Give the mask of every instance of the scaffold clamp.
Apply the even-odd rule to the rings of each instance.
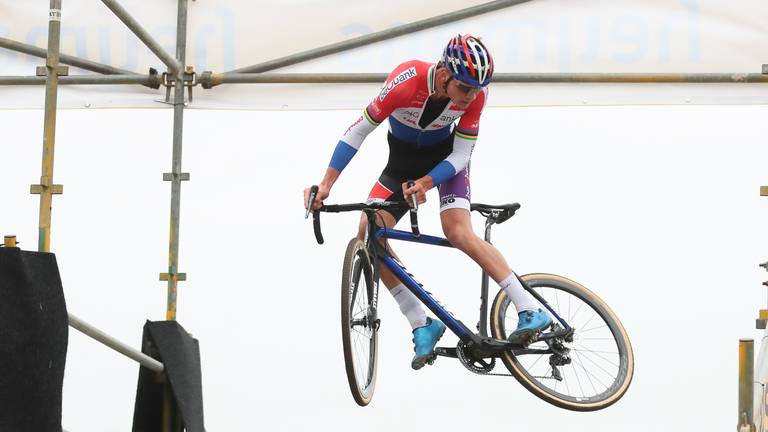
[[[163,181],[172,181],[176,180],[183,181],[189,181],[190,179],[190,174],[188,173],[164,173],[163,176]]]
[[[160,273],[159,277],[160,281],[186,281],[186,273]]]
[[[69,69],[68,66],[58,66],[57,69],[57,75],[60,76],[68,76]],[[37,66],[36,69],[36,76],[47,76],[47,66]]]
[[[63,194],[63,185],[58,184],[48,185],[38,184],[34,184],[30,186],[30,194],[42,194],[45,189],[50,189],[50,194]]]

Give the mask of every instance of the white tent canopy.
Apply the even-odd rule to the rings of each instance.
[[[285,68],[278,72],[346,73],[387,72],[406,59],[436,60],[446,40],[457,32],[481,35],[494,54],[498,73],[759,73],[768,53],[764,37],[768,29],[768,4],[754,0],[744,0],[735,5],[709,0],[598,1],[536,0]],[[365,3],[307,0],[252,2],[225,0],[214,2],[190,2],[187,63],[197,71],[225,72],[484,3],[477,1],[408,2],[396,0],[377,10]],[[612,104],[761,104],[767,101],[761,84],[659,84],[661,91],[647,91],[649,84],[618,85],[496,84],[490,106]],[[144,74],[152,67],[163,72],[165,65],[102,4],[80,0],[67,0],[62,9],[62,53]],[[377,84],[253,84],[220,86],[209,90],[196,87],[192,108],[283,109],[359,108],[376,92]],[[58,105],[63,108],[94,107],[158,107],[164,91],[137,86],[62,86]],[[44,48],[47,34],[47,5],[0,0],[0,37]],[[175,1],[156,2],[151,9],[138,0],[126,0],[119,2],[172,55],[175,38]],[[41,106],[42,87],[0,87],[0,108],[25,108]],[[0,49],[0,75],[34,75],[34,66],[44,63],[41,59]],[[72,68],[69,74],[91,73]]]

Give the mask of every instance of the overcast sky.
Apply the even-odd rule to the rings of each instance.
[[[455,360],[444,358],[418,372],[409,369],[412,352],[410,328],[387,293],[383,293],[378,387],[371,406],[359,409],[348,393],[339,332],[339,282],[344,246],[355,230],[357,214],[324,215],[325,245],[315,244],[310,222],[303,220],[301,189],[320,180],[337,139],[360,111],[187,111],[183,170],[192,174],[182,189],[180,271],[189,275],[179,288],[178,321],[200,341],[206,425],[210,431],[357,429],[364,426],[373,431],[513,427],[528,430],[628,431],[729,430],[736,423],[738,338],[761,336],[753,327],[759,309],[765,307],[765,272],[757,266],[768,256],[768,198],[759,197],[759,186],[768,184],[768,154],[763,127],[768,109],[762,106],[642,106],[638,107],[492,108],[485,112],[472,162],[473,199],[488,203],[521,202],[522,208],[511,221],[495,228],[493,241],[518,273],[555,272],[581,282],[601,296],[618,314],[630,335],[636,355],[636,376],[626,396],[611,408],[595,413],[570,413],[540,401],[511,378],[473,376]],[[171,110],[64,110],[58,116],[55,182],[64,185],[64,195],[54,197],[52,249],[57,255],[70,312],[138,349],[144,320],[164,320],[167,284],[158,281],[158,274],[166,271],[170,188],[161,175],[171,169]],[[139,366],[72,329],[65,376],[63,426],[72,432],[130,430]],[[0,111],[0,162],[1,233],[18,235],[23,249],[36,250],[38,198],[29,194],[29,185],[39,181],[43,111]],[[396,251],[419,280],[471,328],[477,320],[480,271],[458,251],[399,243]],[[368,139],[339,181],[328,202],[363,201],[386,161],[385,124]],[[435,192],[421,212],[422,233],[440,234]],[[446,334],[440,345],[454,345],[457,338]]]

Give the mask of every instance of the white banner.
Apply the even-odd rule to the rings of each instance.
[[[513,7],[286,68],[279,72],[389,72],[396,64],[409,59],[436,60],[447,39],[457,32],[481,35],[495,57],[497,72],[724,73],[760,73],[762,62],[768,58],[768,3],[752,0],[727,3],[714,0],[535,0]],[[232,0],[189,2],[187,63],[199,71],[224,72],[483,3],[482,1],[409,2],[398,0],[381,3],[334,0],[303,0],[247,2]],[[752,104],[768,102],[763,85],[518,85],[494,85],[490,105],[700,103]],[[100,1],[68,0],[62,6],[62,53],[145,74],[151,66],[164,71],[164,65]],[[299,85],[233,84],[206,90],[195,88],[193,108],[349,108],[363,106],[379,85]],[[137,86],[62,86],[59,95],[59,107],[154,107],[165,92]],[[0,36],[44,48],[47,42],[48,1],[0,0]],[[151,8],[142,0],[125,0],[121,3],[172,56],[175,51],[176,1],[154,1]],[[1,86],[0,108],[42,107],[43,101],[41,88]],[[0,48],[0,75],[31,75],[44,60]],[[90,73],[72,67],[70,74]]]

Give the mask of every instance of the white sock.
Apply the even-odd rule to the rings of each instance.
[[[399,305],[401,312],[405,315],[413,329],[427,325],[427,318],[421,303],[418,299],[404,284],[400,283],[395,287],[389,290]]]
[[[516,308],[518,313],[524,311],[534,311],[540,309],[540,307],[536,301],[524,288],[518,279],[515,273],[513,272],[505,279],[498,284],[505,291]]]

